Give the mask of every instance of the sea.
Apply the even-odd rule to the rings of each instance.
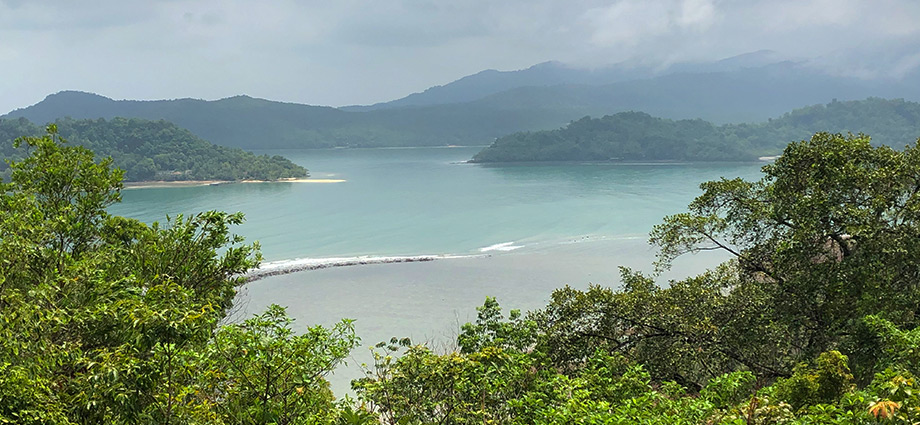
[[[369,350],[380,341],[404,337],[446,351],[454,348],[460,325],[476,319],[476,308],[490,295],[506,309],[536,310],[548,303],[553,290],[567,285],[581,290],[591,285],[618,287],[621,266],[652,274],[656,250],[647,243],[649,231],[666,216],[682,212],[700,192],[700,183],[721,178],[760,179],[762,163],[590,163],[472,164],[467,162],[481,147],[421,148],[300,150],[257,151],[268,155],[282,155],[309,169],[312,178],[339,181],[330,183],[274,182],[123,190],[121,203],[110,208],[111,213],[150,222],[212,210],[245,213],[246,222],[232,231],[260,244],[264,260],[256,279],[242,286],[228,321],[243,320],[273,304],[285,306],[299,328],[318,325],[330,326],[344,318],[352,319],[362,343],[345,365],[328,377],[336,394],[347,394],[350,380],[362,377],[362,365],[373,362]],[[680,258],[672,269],[657,277],[659,284],[702,272],[727,258],[719,252],[707,252]]]

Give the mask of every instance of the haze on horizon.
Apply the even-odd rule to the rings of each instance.
[[[619,63],[661,67],[678,62],[711,61],[764,49],[775,51],[778,58],[802,60],[833,73],[868,78],[897,78],[920,66],[920,3],[913,0],[615,0],[514,0],[499,2],[480,0],[362,2],[353,0],[335,2],[271,0],[267,2],[167,0],[136,2],[109,0],[94,2],[95,7],[62,0],[0,0],[0,114],[36,103],[49,94],[64,90],[83,90],[118,99],[221,98],[241,94],[281,101],[334,106],[386,102],[487,69],[515,70],[553,59],[576,67],[597,67]]]

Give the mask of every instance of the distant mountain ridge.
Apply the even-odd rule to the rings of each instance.
[[[573,85],[540,87],[522,87],[487,97],[479,101],[500,108],[512,108],[521,103],[591,111],[585,115],[608,115],[610,111],[642,111],[658,116],[675,119],[692,119],[699,118],[718,123],[761,121],[801,106],[838,100],[857,100],[869,97],[898,98],[920,101],[920,79],[905,79],[900,81],[866,80],[850,77],[830,76],[793,62],[783,62],[757,68],[744,68],[735,71],[694,73],[682,72],[648,79],[634,80],[600,86]]]
[[[494,94],[522,87],[534,86],[536,87],[572,84],[583,85],[602,85],[634,79],[644,78],[650,75],[651,69],[645,67],[635,68],[624,66],[617,66],[594,70],[573,68],[558,62],[550,61],[534,65],[526,69],[514,71],[499,71],[492,69],[482,71],[462,78],[448,84],[431,87],[420,93],[414,93],[400,99],[366,106],[348,106],[340,109],[351,111],[361,111],[405,107],[412,107],[471,102]]]
[[[410,146],[487,145],[499,137],[516,132],[554,129],[585,116],[603,116],[625,111],[642,111],[655,116],[673,119],[703,119],[716,124],[763,121],[804,105],[879,97],[920,101],[920,75],[908,75],[901,79],[863,79],[830,75],[817,68],[794,62],[773,62],[772,52],[759,52],[750,56],[733,58],[720,63],[674,65],[679,72],[649,78],[631,79],[600,85],[586,84],[607,79],[629,78],[626,64],[607,74],[597,71],[573,70],[557,63],[544,63],[516,73],[486,71],[444,86],[434,87],[411,102],[428,102],[433,104],[401,106],[400,101],[361,110],[286,103],[240,96],[213,101],[189,99],[143,101],[113,100],[96,94],[68,91],[57,93],[32,106],[10,112],[5,118],[25,117],[39,124],[65,117],[87,119],[123,117],[170,121],[213,143],[249,149]],[[487,95],[511,84],[517,86]],[[561,80],[581,83],[551,84]]]
[[[566,85],[602,86],[625,81],[647,79],[677,73],[728,72],[748,68],[754,68],[784,62],[784,58],[774,51],[761,50],[710,62],[695,62],[677,63],[663,68],[627,62],[596,68],[578,68],[555,61],[543,62],[521,70],[509,71],[485,70],[459,79],[448,84],[435,86],[396,100],[363,106],[348,106],[340,109],[351,111],[365,111],[390,108],[427,106],[443,104],[471,102],[498,93],[523,87],[540,87]]]

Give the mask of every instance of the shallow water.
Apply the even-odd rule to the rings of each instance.
[[[583,238],[643,237],[663,216],[681,211],[698,192],[698,183],[724,176],[757,177],[760,164],[555,164],[495,166],[462,163],[480,148],[418,148],[414,149],[364,149],[276,151],[309,168],[313,177],[344,179],[342,183],[282,183],[136,189],[123,192],[124,203],[112,208],[112,212],[148,221],[163,220],[166,215],[187,214],[211,209],[245,212],[248,222],[237,231],[251,240],[260,240],[266,261],[308,257],[390,256],[445,254],[474,254],[490,247],[495,251],[536,248]]]
[[[292,265],[369,262],[407,256],[440,256],[461,257],[422,262],[334,267],[264,278],[242,288],[234,318],[238,320],[259,312],[272,303],[284,305],[301,326],[317,324],[330,325],[342,318],[354,318],[363,348],[355,350],[352,366],[340,370],[331,380],[336,393],[346,393],[349,381],[361,375],[355,363],[371,361],[366,348],[395,335],[450,348],[460,325],[475,318],[475,309],[488,296],[495,296],[504,307],[531,310],[545,305],[553,289],[566,285],[584,289],[591,283],[615,287],[619,281],[619,265],[650,271],[655,252],[646,242],[648,231],[666,215],[681,212],[699,192],[699,183],[722,177],[759,178],[760,164],[550,164],[490,166],[463,163],[479,148],[422,148],[267,152],[281,154],[309,168],[313,177],[346,180],[341,183],[281,183],[138,189],[123,192],[124,202],[111,211],[150,222],[180,213],[187,214],[210,209],[245,212],[248,221],[236,231],[250,240],[260,240],[267,263],[283,269]],[[665,279],[697,273],[725,258],[711,253],[683,258]]]

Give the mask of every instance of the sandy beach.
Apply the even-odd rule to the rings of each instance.
[[[158,188],[181,187],[206,186],[212,186],[228,184],[245,183],[341,183],[347,181],[342,179],[322,179],[300,178],[287,178],[275,180],[245,180],[237,181],[215,180],[198,180],[176,181],[154,181],[124,182],[124,189]]]

